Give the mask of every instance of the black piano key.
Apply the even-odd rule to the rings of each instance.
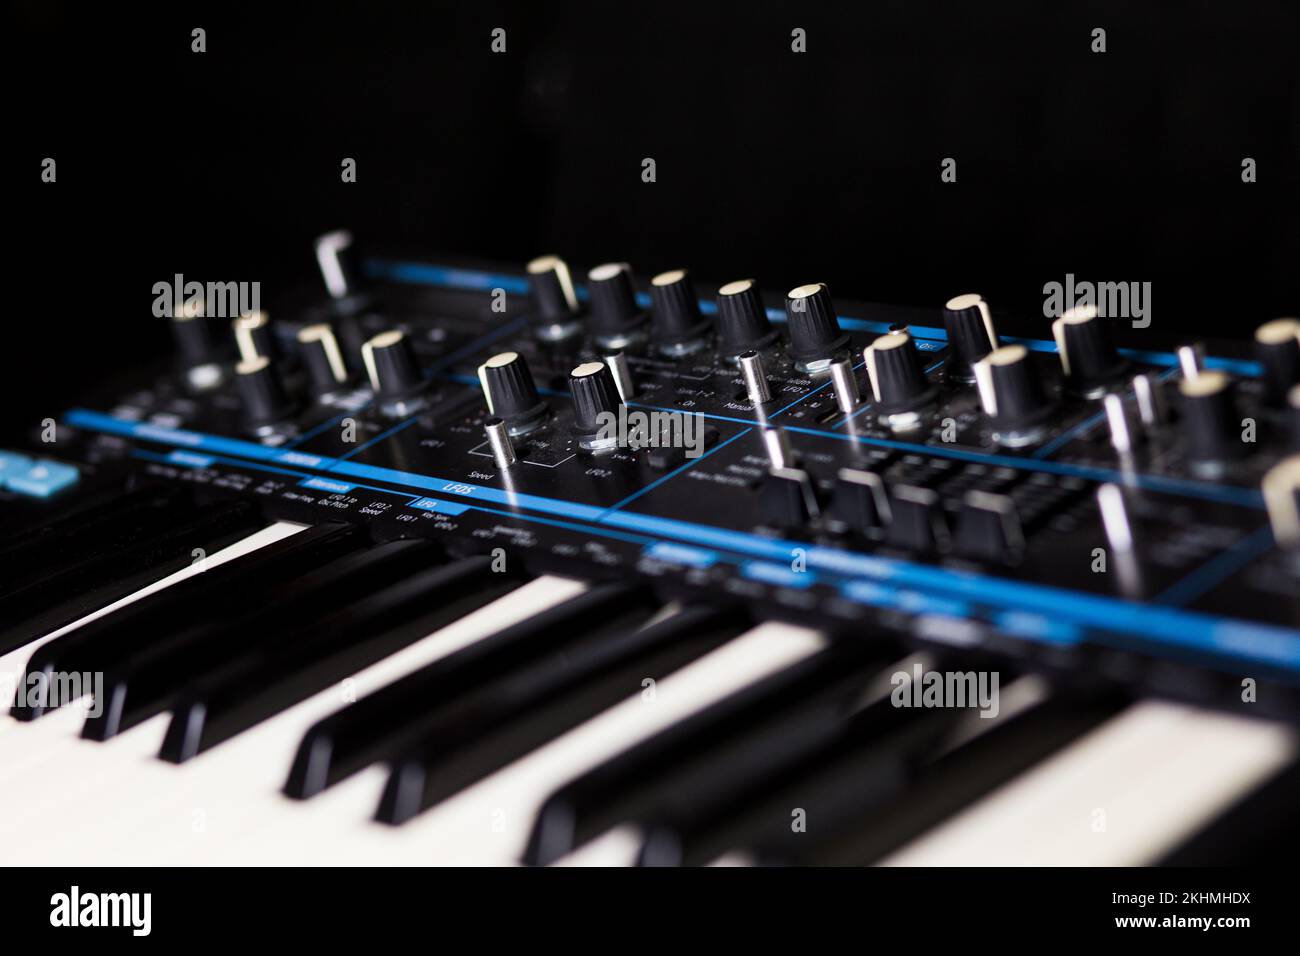
[[[185,489],[153,487],[124,496],[116,503],[55,522],[50,525],[6,542],[0,552],[0,580],[6,581],[5,596],[15,595],[33,583],[38,583],[55,570],[74,562],[82,562],[128,547],[135,541],[196,510],[196,505]]]
[[[194,548],[210,552],[226,547],[255,530],[262,523],[254,503],[241,501],[208,505],[197,510],[191,517],[129,542],[124,547],[61,567],[43,580],[0,602],[0,653],[7,652],[74,621],[190,564]]]
[[[730,696],[588,771],[550,795],[541,807],[530,835],[523,862],[533,865],[548,865],[618,823],[637,817],[661,803],[664,788],[671,786],[681,773],[706,767],[730,745],[742,753],[755,738],[751,729],[761,727],[762,744],[794,747],[822,734],[841,720],[872,675],[898,654],[890,641],[853,640],[839,643],[810,658]],[[785,719],[786,736],[769,733]],[[761,760],[761,754],[747,752],[744,760]]]
[[[144,504],[155,507],[168,501],[184,501],[193,504],[193,489],[172,483],[159,484],[129,485],[125,482],[108,484],[90,491],[84,491],[70,499],[34,502],[39,506],[39,514],[23,515],[33,520],[9,523],[0,537],[0,557],[7,558],[13,549],[27,546],[49,536],[65,535],[112,519],[132,508]]]
[[[0,556],[9,555],[10,549],[35,542],[48,535],[65,534],[71,529],[86,525],[118,510],[135,495],[167,491],[178,496],[188,496],[190,489],[173,484],[148,486],[136,486],[125,481],[107,481],[88,486],[83,484],[71,498],[57,497],[53,500],[29,499],[6,502],[5,507],[5,525],[0,535]]]
[[[971,714],[966,721],[971,734],[951,747],[934,752],[882,785],[876,753],[854,754],[813,774],[755,806],[728,834],[717,834],[713,845],[746,850],[761,864],[864,865],[875,862],[1082,736],[1120,711],[1127,702],[1117,691],[1060,691],[1030,706],[988,720]],[[795,832],[791,827],[791,806],[806,810],[806,832]]]
[[[181,691],[159,756],[179,764],[261,721],[498,598],[519,585],[519,579],[493,570],[491,557],[475,556],[425,570],[381,589],[264,647],[258,646]]]
[[[379,821],[397,825],[521,757],[604,710],[641,691],[644,678],[658,680],[742,633],[750,624],[736,607],[688,607],[661,621],[636,630],[629,628],[613,633],[601,631],[549,648],[546,656],[496,680],[485,683],[452,707],[443,709],[435,723],[428,725],[418,741],[396,758],[376,814]]]
[[[47,540],[55,540],[114,519],[139,507],[157,507],[169,501],[189,500],[189,490],[173,485],[149,486],[129,491],[125,489],[108,489],[100,491],[89,500],[79,499],[57,506],[45,504],[41,512],[41,519],[15,526],[6,527],[4,535],[0,539],[0,570],[8,571],[14,555],[28,548],[45,544]]]
[[[660,800],[651,810],[635,819],[645,835],[637,863],[644,866],[704,865],[729,847],[717,838],[717,832],[750,803],[820,767],[851,754],[867,754],[868,775],[859,795],[905,784],[911,766],[962,718],[962,712],[952,707],[917,712],[895,706],[887,686],[881,695],[862,709],[848,715],[813,706],[796,707],[749,728],[694,767],[677,770],[661,781]],[[788,823],[791,807],[781,808]]]
[[[169,707],[178,691],[198,674],[229,661],[253,646],[273,644],[298,627],[307,626],[375,589],[442,561],[440,549],[431,543],[420,540],[405,540],[386,543],[339,558],[286,586],[270,603],[233,607],[229,613],[142,646],[117,667],[105,670],[102,705],[97,716],[88,717],[81,732],[85,739],[106,740]]]
[[[201,621],[214,620],[240,604],[278,598],[280,590],[305,573],[365,544],[365,531],[359,526],[334,522],[308,528],[252,552],[219,565],[138,600],[44,644],[33,652],[22,678],[25,687],[39,686],[39,675],[112,669],[141,647]],[[21,720],[33,720],[59,704],[54,701],[42,702],[36,694],[29,694],[23,706],[12,709],[11,715]]]
[[[298,749],[283,792],[294,798],[308,798],[377,761],[386,760],[410,745],[444,711],[481,684],[535,660],[556,644],[594,629],[634,628],[649,618],[656,608],[651,592],[637,583],[603,584],[430,664],[318,722],[307,731]]]

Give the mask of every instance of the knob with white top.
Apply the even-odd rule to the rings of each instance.
[[[580,332],[581,309],[568,265],[561,257],[547,254],[533,259],[525,266],[530,285],[532,309],[531,324],[537,337],[546,341],[559,341]]]
[[[538,392],[526,360],[516,352],[508,351],[492,356],[478,368],[478,374],[489,412],[503,421],[510,435],[519,435],[532,430],[542,423],[548,413],[548,406]]]
[[[995,435],[1002,443],[1010,445],[1026,444],[1034,440],[1046,419],[1051,415],[1054,405],[1048,399],[1033,367],[1030,354],[1022,344],[1000,346],[973,365],[983,410],[993,424]]]
[[[195,391],[207,391],[219,385],[224,378],[219,354],[214,342],[209,322],[202,299],[198,297],[177,302],[171,318],[171,326],[186,384]]]
[[[242,360],[235,365],[235,383],[244,407],[245,415],[248,422],[256,427],[264,426],[285,418],[292,410],[292,404],[282,384],[270,359],[264,356],[255,356],[250,359]]]
[[[339,391],[348,384],[349,375],[338,340],[332,327],[327,322],[302,327],[297,334],[299,358],[306,371],[312,391],[320,395],[327,395]]]
[[[911,336],[906,333],[890,333],[879,337],[864,350],[864,358],[874,401],[882,412],[897,412],[913,409],[933,399],[937,388],[926,378],[920,355]]]
[[[988,305],[979,294],[964,294],[952,298],[946,303],[943,312],[943,319],[948,339],[948,350],[947,370],[950,378],[968,382],[974,380],[973,364],[998,347],[999,343]]]
[[[589,329],[598,347],[615,349],[622,348],[642,338],[646,316],[637,303],[629,264],[621,262],[597,265],[588,272],[588,287],[591,311],[589,321]]]
[[[1300,385],[1295,385],[1287,394],[1287,414],[1290,422],[1291,444],[1293,448],[1300,449]]]
[[[1285,459],[1265,474],[1262,483],[1262,491],[1275,542],[1280,548],[1300,550],[1300,454]]]
[[[744,279],[728,283],[719,288],[717,295],[718,312],[716,322],[718,352],[733,358],[749,351],[760,351],[769,346],[776,340],[777,332],[771,325],[754,280]]]
[[[1271,406],[1279,407],[1285,405],[1287,393],[1300,382],[1300,319],[1282,318],[1265,323],[1257,328],[1254,335],[1256,355],[1262,367],[1264,390],[1264,401]]]
[[[232,329],[240,358],[246,362],[259,357],[265,357],[275,361],[278,357],[278,348],[268,314],[264,311],[255,311],[239,316],[232,321]]]
[[[578,437],[580,447],[589,450],[597,450],[611,448],[617,444],[617,436],[608,433],[612,418],[623,404],[610,368],[603,362],[586,362],[572,369],[568,383],[573,403],[574,415],[573,431]]]
[[[667,355],[676,356],[695,351],[703,345],[709,326],[708,320],[701,314],[694,287],[686,270],[677,269],[655,275],[650,282],[652,305],[651,320],[653,341],[658,350]]]
[[[1116,349],[1105,319],[1099,313],[1095,306],[1083,306],[1068,310],[1053,322],[1052,329],[1064,375],[1071,389],[1085,395],[1093,395],[1112,382],[1128,368],[1128,362]]]
[[[814,283],[796,287],[786,294],[786,309],[790,341],[788,351],[797,368],[806,371],[828,367],[837,352],[848,347],[848,334],[842,331],[826,283]]]
[[[375,336],[362,345],[362,358],[369,382],[377,397],[381,399],[400,400],[412,398],[425,388],[426,382],[418,364],[411,342],[404,332],[398,329],[391,329]]]
[[[1218,370],[1205,370],[1194,379],[1184,379],[1179,384],[1183,428],[1188,456],[1195,462],[1205,463],[1220,462],[1241,457],[1246,450],[1240,435],[1241,424],[1236,409],[1233,384],[1228,375]]]

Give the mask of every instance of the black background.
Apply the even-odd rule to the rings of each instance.
[[[806,951],[831,938],[862,940],[861,949],[962,951],[1002,943],[1011,938],[1113,943],[1166,937],[1184,953],[1200,941],[1219,953],[1280,935],[1292,923],[1294,898],[1290,871],[1262,869],[1008,868],[645,868],[617,871],[575,868],[471,868],[449,873],[405,869],[347,869],[117,868],[78,869],[53,867],[24,872],[5,898],[6,943],[11,946],[79,945],[101,951],[123,946],[194,946],[194,941],[242,950],[255,941],[288,952],[372,951],[392,938],[484,940],[511,950],[563,944],[583,952],[616,944],[621,952],[654,952],[685,939],[704,952]],[[81,893],[151,892],[152,933],[139,939],[123,928],[50,927],[51,897],[75,884]],[[1243,917],[1252,921],[1248,928],[1176,929],[1116,928],[1115,917]],[[1126,905],[1113,902],[1113,896],[1161,893],[1247,893],[1249,904]]]
[[[54,0],[25,0],[4,40],[8,79],[6,181],[12,188],[7,315],[1,372],[7,434],[73,404],[88,380],[168,348],[166,324],[151,316],[152,284],[180,272],[197,281],[260,280],[266,301],[313,269],[309,239],[326,229],[348,225],[369,247],[520,262],[542,252],[559,251],[578,267],[624,258],[643,274],[685,264],[710,280],[754,276],[773,289],[820,279],[842,297],[926,305],[969,290],[1030,316],[1041,316],[1043,283],[1064,278],[1153,282],[1153,331],[1245,337],[1263,318],[1300,311],[1296,272],[1300,257],[1300,7],[1293,2],[1068,3],[609,3],[311,4],[239,8],[226,3],[89,10]],[[39,181],[44,156],[58,160],[58,183]],[[358,182],[340,182],[342,158],[357,159]],[[940,182],[942,158],[957,159],[957,183]],[[207,30],[207,53],[191,53],[191,28]],[[1258,161],[1258,183],[1241,182],[1241,160]],[[490,32],[507,29],[507,53],[492,54]],[[1091,53],[1093,27],[1107,30],[1107,53]],[[657,160],[657,183],[641,182],[642,158]],[[790,51],[794,27],[807,30],[807,53]]]

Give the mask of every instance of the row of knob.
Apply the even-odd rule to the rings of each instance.
[[[948,379],[974,383],[997,440],[1011,446],[1036,442],[1055,409],[1023,344],[1001,344],[987,303],[975,294],[951,298],[942,311],[949,342]],[[678,269],[655,276],[650,283],[652,306],[649,316],[640,309],[626,263],[597,265],[587,276],[591,309],[586,321],[594,340],[608,353],[638,343],[649,323],[658,350],[680,355],[708,345],[712,323],[702,315],[689,273]],[[1122,383],[1130,364],[1114,346],[1105,321],[1093,308],[1072,309],[1052,324],[1065,382],[1074,392],[1103,399],[1115,446],[1122,454],[1162,421],[1161,391],[1148,375],[1131,378],[1140,423],[1130,422],[1128,408],[1111,387]],[[786,295],[787,353],[803,371],[830,373],[840,408],[848,414],[863,402],[843,331],[825,283],[798,286]],[[862,352],[873,400],[884,422],[906,429],[937,396],[912,337],[903,327],[877,339]],[[1232,381],[1223,373],[1202,371],[1195,349],[1183,349],[1183,380],[1179,385],[1192,458],[1217,462],[1239,455]],[[716,348],[738,361],[755,406],[772,399],[761,357],[778,339],[753,279],[723,285],[717,293]],[[236,366],[236,381],[251,421],[258,426],[285,418],[294,410],[274,367],[275,341],[264,312],[234,320],[234,333],[243,360]],[[360,345],[362,368],[381,405],[403,410],[427,385],[407,335],[394,328]],[[1263,369],[1264,401],[1272,407],[1289,403],[1300,420],[1300,321],[1281,318],[1258,328],[1254,341]],[[568,267],[558,256],[544,256],[527,264],[533,293],[534,330],[543,337],[575,334],[583,315]],[[317,395],[345,389],[354,377],[331,325],[307,326],[298,333],[298,356]],[[317,241],[317,255],[330,295],[344,302],[356,297],[360,279],[350,235],[333,232]],[[201,369],[209,351],[199,308],[179,309],[174,325],[183,359]],[[535,423],[544,407],[533,388],[518,399],[525,410],[502,415],[516,434]],[[503,372],[496,391],[510,391]],[[494,396],[483,378],[490,408]]]
[[[1012,443],[1052,411],[1022,346],[1001,345],[987,303],[976,293],[950,298],[942,311],[949,344],[948,378],[977,384],[985,411]],[[657,274],[649,283],[652,306],[648,317],[638,304],[628,264],[605,263],[587,273],[590,310],[585,319],[593,339],[601,348],[618,351],[645,338],[648,324],[655,347],[664,354],[681,355],[707,346],[711,329],[686,269]],[[1051,326],[1066,384],[1076,393],[1096,398],[1125,376],[1129,364],[1112,342],[1109,327],[1093,306],[1068,310]],[[788,292],[785,303],[789,341],[787,352],[802,371],[835,370],[848,343],[825,284],[802,285]],[[745,279],[727,283],[717,291],[716,349],[739,362],[746,353],[760,354],[778,340],[753,279]],[[544,338],[563,338],[580,332],[584,315],[568,265],[558,256],[546,254],[528,263],[535,333]],[[918,354],[896,339],[881,339],[865,357],[873,396],[884,409],[906,410],[923,404],[931,397]],[[1285,318],[1263,324],[1255,333],[1255,349],[1263,369],[1264,402],[1271,407],[1300,406],[1300,320]],[[316,255],[328,292],[338,302],[356,298],[362,284],[359,260],[351,233],[336,230],[317,239]],[[1219,409],[1204,416],[1212,418],[1227,410],[1230,383],[1213,376],[1184,392],[1189,404]],[[843,407],[858,401],[856,382],[840,363],[835,385]],[[1194,351],[1185,349],[1184,383],[1200,377]],[[1135,382],[1139,401],[1157,391],[1147,382]],[[1153,409],[1143,406],[1143,421],[1148,422]],[[762,376],[746,374],[753,386]]]
[[[597,347],[616,351],[649,340],[661,353],[677,356],[707,347],[713,331],[718,352],[735,360],[749,351],[762,352],[778,340],[754,279],[734,280],[717,289],[715,323],[703,316],[689,271],[677,268],[654,276],[650,282],[651,309],[648,313],[639,305],[628,263],[615,262],[598,265],[587,272],[588,311],[582,308],[569,266],[559,256],[545,255],[528,262],[534,332],[543,339],[556,340],[580,334],[584,323]],[[785,298],[788,339],[786,352],[801,371],[823,371],[848,348],[848,335],[841,328],[827,285],[816,282],[792,288]],[[1092,308],[1069,311],[1052,325],[1064,373],[1071,386],[1082,393],[1096,392],[1122,375],[1127,363],[1112,344],[1107,326]],[[950,344],[949,376],[972,382],[975,364],[1000,347],[988,306],[979,295],[967,294],[950,299],[942,313]],[[318,238],[315,252],[328,292],[337,301],[355,300],[362,283],[352,235],[341,230]],[[908,349],[883,360],[879,385],[872,379],[877,402],[905,405],[926,390]],[[1300,356],[1291,356],[1290,365],[1300,367]],[[1005,356],[1000,364],[1016,364]]]
[[[534,330],[541,338],[552,341],[580,333],[583,319],[594,343],[601,349],[618,350],[649,340],[664,355],[679,356],[708,347],[711,332],[716,332],[716,349],[732,359],[746,352],[764,350],[777,342],[777,332],[771,323],[754,280],[744,279],[727,283],[718,290],[716,323],[703,316],[690,274],[682,268],[655,275],[650,282],[651,309],[647,312],[638,303],[628,263],[608,263],[596,266],[586,274],[590,309],[584,312],[578,300],[567,264],[555,255],[538,257],[527,265],[532,290]],[[841,329],[825,283],[798,286],[786,296],[789,341],[787,352],[801,370],[814,370],[848,347],[848,336]]]
[[[979,295],[967,294],[951,298],[942,310],[949,346],[947,373],[950,380],[974,382],[998,440],[1012,446],[1036,441],[1055,408],[1037,374],[1025,345],[1000,343],[987,303]],[[591,308],[586,322],[598,346],[621,349],[635,342],[649,320],[659,350],[671,355],[706,346],[709,328],[686,270],[672,270],[650,280],[652,307],[649,317],[637,305],[628,265],[615,263],[599,265],[587,274]],[[1124,383],[1131,364],[1116,348],[1106,322],[1094,306],[1071,309],[1053,322],[1052,330],[1065,383],[1074,394],[1097,399],[1118,384],[1131,384],[1138,394],[1145,425],[1159,424],[1159,390],[1147,375]],[[800,371],[830,371],[841,410],[849,412],[862,402],[842,329],[825,283],[797,286],[786,295],[787,353]],[[751,400],[758,406],[770,399],[761,354],[778,340],[752,279],[726,283],[717,291],[716,346],[720,353],[739,361]],[[920,353],[905,328],[876,339],[863,353],[873,400],[888,421],[905,427],[915,422],[911,413],[934,400],[936,391],[926,376]],[[1216,425],[1233,414],[1231,381],[1219,372],[1202,374],[1194,351],[1189,349],[1181,392],[1193,434],[1193,456],[1213,459],[1239,451],[1219,441],[1225,431]],[[1300,395],[1291,394],[1300,384],[1300,320],[1280,319],[1261,326],[1255,335],[1256,350],[1263,368],[1264,400],[1269,406],[1300,405]],[[567,265],[557,256],[546,256],[529,263],[537,328],[577,330],[581,312]]]
[[[994,348],[971,365],[983,406],[999,438],[1008,444],[1037,437],[1033,429],[1047,420],[1054,409],[1030,368],[1028,351],[1021,344]],[[1192,363],[1179,387],[1190,458],[1203,461],[1229,460],[1242,454],[1232,380],[1222,372],[1201,370]],[[264,313],[235,320],[235,332],[244,358],[236,367],[236,381],[250,419],[256,424],[275,422],[294,410],[272,363],[274,351]],[[902,411],[928,403],[935,396],[910,337],[903,333],[883,336],[863,351],[874,399],[881,412]],[[506,352],[489,360],[479,371],[489,410],[509,423],[512,433],[525,432],[545,416],[546,407],[521,356]],[[381,402],[402,402],[414,398],[426,385],[407,335],[390,329],[362,344],[361,355],[368,382]],[[306,326],[298,335],[300,359],[317,392],[337,391],[350,379],[342,351],[330,325]],[[1159,386],[1145,373],[1132,379],[1142,431],[1134,428],[1121,397],[1113,393],[1104,398],[1113,440],[1119,452],[1129,452],[1141,434],[1161,425],[1164,418]],[[588,363],[569,377],[581,431],[588,431],[598,412],[615,410],[617,391],[610,370],[601,363]],[[836,391],[846,412],[858,401],[856,380],[846,357],[832,360]],[[743,353],[742,362],[750,382],[766,382],[756,352]],[[1263,328],[1264,338],[1272,340],[1289,320],[1280,320]],[[1281,342],[1300,354],[1300,332],[1291,329],[1292,337]],[[1290,358],[1284,349],[1274,349],[1277,367]],[[628,380],[624,361],[613,364]]]
[[[281,351],[266,312],[255,312],[234,319],[232,328],[240,359],[234,366],[235,384],[251,424],[261,426],[291,417],[297,406],[286,390],[278,366]],[[428,385],[408,336],[400,329],[390,329],[372,337],[360,345],[361,372],[380,403],[398,403],[416,398]],[[304,368],[311,391],[317,396],[336,394],[353,386],[359,376],[346,359],[346,353],[333,326],[326,322],[303,327],[296,335],[297,349],[290,361]],[[177,313],[172,324],[188,377],[197,389],[219,384],[220,378],[201,307],[193,306]]]
[[[951,298],[942,312],[949,339],[948,378],[976,383],[985,413],[1009,437],[1049,417],[1052,406],[1032,373],[1025,346],[1000,344],[987,303],[978,294]],[[1152,377],[1139,375],[1130,380],[1140,423],[1132,426],[1121,395],[1106,388],[1128,370],[1095,310],[1074,310],[1054,322],[1053,332],[1066,382],[1080,394],[1102,395],[1114,445],[1122,454],[1164,419],[1160,389]],[[927,489],[901,485],[887,495],[880,477],[869,472],[843,469],[828,511],[833,525],[858,530],[887,526],[889,542],[915,550],[935,550],[947,537],[937,496]],[[824,283],[792,289],[786,299],[791,358],[804,369],[828,368],[844,412],[861,402],[844,334]],[[1230,378],[1203,368],[1197,348],[1179,349],[1183,378],[1179,386],[1192,459],[1221,460],[1241,454]],[[522,355],[506,351],[490,358],[478,371],[490,413],[487,434],[500,466],[514,462],[511,438],[536,428],[551,416]],[[717,344],[723,353],[737,358],[757,405],[769,400],[760,355],[778,341],[752,279],[725,284],[718,292]],[[232,328],[241,357],[235,372],[249,418],[258,425],[279,421],[294,411],[276,373],[277,344],[265,313],[236,318]],[[873,341],[863,354],[873,398],[884,412],[913,409],[935,397],[914,344],[904,328]],[[952,550],[970,557],[1003,560],[1024,544],[1014,504],[1008,497],[971,491],[963,501]],[[710,330],[685,270],[674,270],[651,280],[654,338],[661,352],[680,355],[706,345]],[[613,412],[634,390],[624,355],[618,352],[574,368],[569,377],[577,441],[594,449],[603,413]],[[428,385],[405,332],[389,329],[360,345],[363,373],[381,403],[411,401]],[[803,526],[818,513],[810,477],[797,466],[783,431],[764,430],[772,465],[762,491],[764,513],[774,525]],[[607,352],[633,343],[642,322],[626,264],[600,266],[589,273],[593,330]],[[1300,320],[1278,319],[1255,331],[1256,350],[1263,369],[1263,399],[1270,406],[1289,405],[1300,424]],[[580,309],[566,265],[553,255],[530,263],[539,335],[577,326]],[[317,395],[344,390],[355,380],[332,325],[317,323],[297,332],[297,357]],[[1264,478],[1265,499],[1279,545],[1300,548],[1300,458],[1289,458]],[[357,269],[349,235],[340,233],[321,238],[316,250],[330,295],[341,302],[357,297]],[[186,364],[200,366],[209,356],[199,307],[177,310],[177,336]],[[1115,517],[1115,494],[1098,495],[1109,525],[1128,523]]]

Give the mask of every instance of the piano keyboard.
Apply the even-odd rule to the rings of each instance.
[[[177,595],[203,609],[202,625],[129,726],[103,739],[84,699],[0,724],[0,841],[9,864],[403,864],[612,866],[789,863],[931,865],[1084,863],[1126,865],[1156,862],[1214,826],[1225,812],[1296,764],[1297,736],[1287,724],[1221,715],[1196,707],[1055,688],[1038,676],[1017,677],[1003,690],[1001,713],[988,721],[968,712],[898,709],[888,702],[888,676],[917,662],[889,639],[841,645],[815,630],[777,622],[747,623],[740,607],[660,606],[634,586],[593,584],[548,575],[502,582],[461,577],[463,614],[428,627],[429,602],[401,594],[360,646],[331,643],[333,628],[346,628],[335,567],[355,571],[384,556],[375,544],[311,554],[287,549],[306,529],[276,522],[52,631],[26,634],[2,659],[7,672],[33,661],[102,666],[109,682],[143,671],[178,630],[131,631],[134,622],[163,620]],[[315,611],[290,634],[265,635],[264,624],[284,621],[283,608],[270,601],[249,612],[238,590],[251,574],[282,581]],[[220,737],[182,754],[168,744],[181,731],[216,720]],[[457,563],[430,559],[415,575],[433,580]],[[95,820],[94,827],[67,827],[67,820]]]

